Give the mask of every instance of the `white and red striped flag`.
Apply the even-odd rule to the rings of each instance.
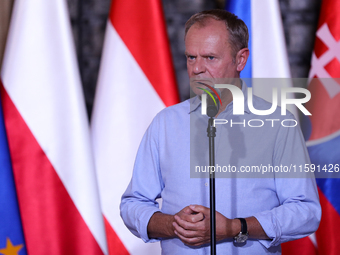
[[[105,218],[105,222],[109,251],[110,255],[123,254],[160,254],[159,244],[145,244],[128,230],[120,217],[119,207],[121,196],[126,189],[132,175],[134,161],[139,144],[144,133],[155,115],[165,107],[177,103],[178,99],[174,73],[163,14],[161,0],[138,1],[113,0],[107,25],[105,42],[96,93],[94,109],[92,119],[92,137],[103,212]]]
[[[45,255],[62,255],[107,254],[104,224],[100,208],[99,195],[90,143],[90,135],[84,100],[72,37],[69,17],[65,0],[16,0],[13,12],[1,75],[2,84],[1,93],[12,163],[28,254]]]

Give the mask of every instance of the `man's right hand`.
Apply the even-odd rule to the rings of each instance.
[[[176,216],[176,215],[181,219],[190,223],[196,223],[203,220],[205,217],[203,213],[199,212],[199,213],[193,210],[192,210],[190,206],[188,206],[182,209],[182,210],[175,214],[175,218]]]
[[[150,220],[148,224],[148,234],[149,238],[168,238],[179,237],[175,233],[175,229],[174,224],[176,221],[175,217],[189,223],[197,223],[204,220],[205,216],[201,213],[194,212],[189,205],[174,215],[164,214],[160,212],[154,213]]]

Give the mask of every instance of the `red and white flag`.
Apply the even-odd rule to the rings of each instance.
[[[28,254],[55,255],[73,254],[78,255],[91,254],[107,254],[107,248],[104,224],[100,208],[99,195],[91,148],[89,127],[85,109],[85,105],[72,37],[69,16],[65,0],[16,0],[13,12],[1,75],[2,84],[1,91],[6,126],[19,204]]]
[[[144,244],[142,240],[131,234],[124,224],[120,216],[119,207],[121,197],[131,178],[134,161],[139,144],[144,133],[155,115],[165,107],[179,102],[174,73],[163,14],[161,0],[138,1],[113,0],[107,25],[105,41],[91,124],[97,174],[99,185],[109,250],[110,255],[123,254],[160,254],[159,244]]]

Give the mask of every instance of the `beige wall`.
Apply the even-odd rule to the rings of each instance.
[[[9,25],[10,20],[10,16],[14,0],[0,0],[0,69],[1,71],[1,67],[4,49]]]

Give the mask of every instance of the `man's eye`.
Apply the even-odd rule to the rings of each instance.
[[[209,56],[208,59],[211,60],[215,59],[215,57],[213,56]]]
[[[190,60],[194,60],[196,58],[193,56],[188,56],[186,57]]]

